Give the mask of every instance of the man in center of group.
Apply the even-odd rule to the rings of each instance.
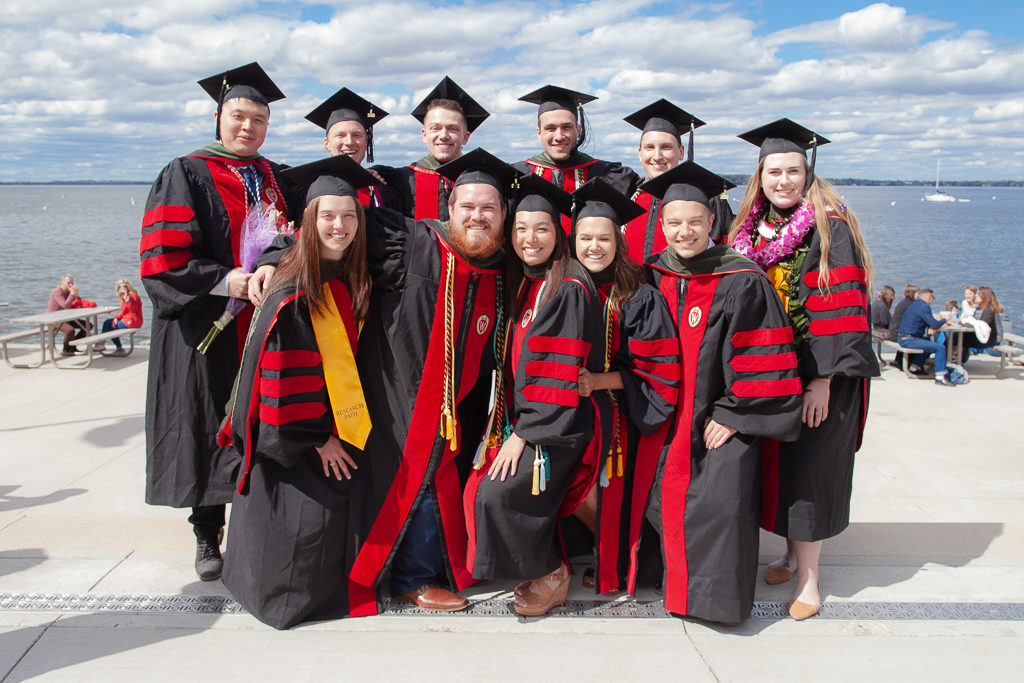
[[[450,611],[463,609],[469,603],[440,584],[462,590],[475,581],[466,567],[468,539],[461,494],[485,425],[492,370],[496,364],[493,337],[501,318],[506,199],[517,173],[511,166],[478,149],[437,169],[453,185],[448,205],[450,220],[394,221],[380,211],[376,228],[368,236],[368,258],[373,284],[372,312],[362,331],[357,358],[374,424],[365,448],[374,488],[374,509],[367,511],[375,521],[348,576],[362,586],[377,586],[390,569],[392,595],[427,609]]]
[[[634,175],[631,169],[618,163],[595,159],[579,150],[586,140],[586,126],[582,106],[598,98],[590,95],[551,85],[546,85],[520,98],[521,101],[539,105],[538,112],[537,133],[544,151],[514,166],[520,172],[540,175],[571,194],[591,178],[602,177],[623,195],[630,192]],[[563,215],[562,224],[567,233],[571,230],[571,219]]]
[[[460,157],[471,135],[490,114],[450,78],[446,75],[411,113],[422,123],[421,135],[427,149],[427,155],[405,167],[398,168],[384,177],[388,184],[400,197],[396,207],[406,216],[416,220],[433,219],[445,221],[449,218],[448,206],[452,186],[449,180],[438,174],[439,167]]]

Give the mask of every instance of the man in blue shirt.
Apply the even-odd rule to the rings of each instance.
[[[920,364],[917,368],[922,369],[927,358],[931,353],[935,353],[935,382],[944,386],[955,386],[946,376],[946,350],[944,345],[928,339],[926,335],[931,331],[941,328],[946,322],[933,317],[930,306],[934,301],[934,292],[926,288],[919,291],[918,298],[906,308],[898,329],[898,341],[900,345],[909,348],[921,349],[926,353],[920,354]]]

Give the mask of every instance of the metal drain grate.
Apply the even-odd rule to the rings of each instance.
[[[218,614],[241,613],[245,611],[239,603],[228,597],[175,595],[169,596],[0,593],[0,611],[104,612],[133,613]],[[971,621],[1024,621],[1024,603],[944,603],[922,602],[825,602],[818,618],[841,620],[938,620]],[[609,619],[630,618],[670,618],[661,601],[618,600],[570,600],[564,606],[553,609],[548,616],[557,617]],[[467,610],[443,616],[506,617],[515,615],[510,596],[473,601]],[[763,601],[754,603],[751,619],[779,619],[788,616],[788,603]],[[382,616],[425,616],[438,617],[438,613],[428,611],[407,603],[393,603],[388,599],[383,602]]]

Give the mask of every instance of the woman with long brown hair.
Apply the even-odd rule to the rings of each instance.
[[[801,433],[795,442],[773,442],[763,447],[762,527],[788,539],[785,556],[767,566],[764,580],[773,585],[798,576],[789,614],[799,621],[819,612],[821,604],[818,565],[823,540],[836,535],[848,526],[854,456],[859,447],[867,408],[868,378],[880,374],[872,348],[867,310],[872,270],[870,257],[856,217],[828,182],[813,174],[816,149],[830,141],[785,118],[739,136],[760,148],[759,161],[729,235],[731,246],[765,270],[780,296],[791,321],[804,393]],[[806,149],[813,150],[810,164],[806,157]]]
[[[505,334],[499,326],[496,338],[504,369],[495,390],[495,404],[487,437],[465,490],[470,570],[477,579],[519,579],[513,609],[522,616],[538,616],[565,602],[571,574],[559,543],[560,518],[574,513],[596,477],[599,446],[593,448],[591,439],[604,396],[580,397],[578,381],[582,370],[601,371],[600,309],[594,285],[579,263],[571,259],[560,217],[570,213],[571,196],[537,175],[520,178],[520,191],[510,237],[509,279],[512,301]]]
[[[985,324],[990,332],[983,342],[980,333],[979,326],[973,331],[966,333],[964,337],[961,358],[961,362],[966,362],[972,350],[976,353],[995,346],[1000,343],[1003,333],[1001,315],[1004,310],[992,288],[988,286],[977,287],[974,312],[968,317]],[[964,320],[969,324],[970,320]]]
[[[354,605],[374,600],[373,592],[351,584],[346,578],[368,526],[361,517],[362,499],[370,487],[358,464],[371,425],[354,359],[361,325],[368,311],[370,281],[366,270],[366,225],[355,190],[373,183],[373,177],[344,155],[287,170],[294,181],[309,187],[298,242],[283,256],[269,292],[251,327],[222,444],[232,440],[244,459],[232,505],[223,582],[252,615],[276,628],[287,628],[304,621],[348,616]]]
[[[601,428],[596,437],[605,442],[598,478],[575,514],[594,535],[594,567],[586,569],[582,584],[603,593],[624,588],[628,563],[630,496],[633,464],[640,435],[655,432],[676,409],[679,346],[675,328],[663,295],[645,282],[644,268],[630,257],[627,242],[620,228],[642,214],[644,209],[599,178],[588,181],[573,194],[577,212],[570,238],[574,257],[586,268],[595,283],[603,310],[603,372],[591,373],[585,369],[580,371],[580,395],[585,398],[596,392],[607,394],[609,409],[601,413]]]

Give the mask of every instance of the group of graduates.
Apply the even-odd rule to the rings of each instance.
[[[260,156],[272,102],[284,96],[255,62],[199,82],[216,101],[217,140],[168,164],[151,190],[142,226],[141,275],[155,308],[147,401],[147,503],[191,508],[200,579],[222,581],[253,615],[274,627],[378,612],[387,593],[427,609],[452,612],[469,606],[459,592],[482,580],[515,580],[514,611],[536,617],[565,602],[570,579],[569,554],[583,545],[595,559],[581,580],[601,594],[653,584],[672,614],[736,624],[751,614],[758,560],[759,526],[787,538],[787,552],[764,571],[769,584],[797,578],[790,614],[800,620],[819,611],[818,559],[822,541],[848,526],[853,461],[866,418],[869,378],[878,374],[867,316],[870,259],[855,217],[813,169],[817,147],[829,141],[785,118],[740,136],[760,149],[759,163],[736,216],[722,194],[734,185],[692,161],[694,129],[704,123],[663,99],[626,118],[642,132],[638,152],[645,174],[582,154],[587,95],[548,85],[521,99],[538,105],[537,133],[544,152],[512,166],[481,149],[461,152],[488,112],[446,76],[415,110],[429,154],[404,168],[371,167],[373,125],[388,114],[344,87],[306,117],[323,128],[328,158],[287,169]],[[251,275],[242,268],[243,227],[258,219],[295,222],[295,236],[279,235]],[[203,354],[196,350],[230,297],[252,300]],[[219,551],[228,502],[232,511],[226,552]]]

